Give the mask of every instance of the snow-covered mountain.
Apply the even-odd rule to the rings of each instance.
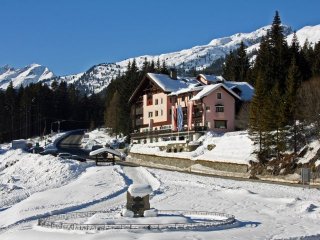
[[[45,67],[35,64],[33,64],[22,69],[14,69],[7,66],[0,68],[0,88],[4,88],[8,85],[10,81],[13,81],[14,86],[25,85],[42,80],[50,84],[53,80],[62,81],[66,81],[69,83],[73,83],[82,91],[90,94],[99,92],[106,88],[112,79],[125,71],[129,61],[136,60],[138,67],[142,66],[145,59],[156,61],[159,59],[162,63],[163,59],[169,67],[175,67],[181,70],[187,71],[193,69],[200,70],[209,66],[215,61],[222,58],[231,51],[237,49],[242,40],[247,47],[247,52],[252,52],[258,49],[261,37],[265,35],[271,27],[270,25],[261,28],[250,33],[238,33],[228,37],[214,39],[206,45],[196,46],[189,49],[185,49],[180,51],[151,56],[152,55],[146,55],[128,59],[114,63],[104,63],[95,65],[85,72],[67,76],[57,77]],[[306,39],[313,44],[320,40],[320,25],[314,26],[307,26],[301,29],[296,32],[300,44],[303,45]],[[284,26],[284,33],[287,37],[288,44],[292,42],[293,30],[288,26]]]
[[[211,65],[215,61],[222,58],[231,51],[237,49],[242,41],[248,46],[254,45],[260,42],[262,36],[266,35],[267,31],[272,27],[268,25],[250,33],[238,33],[228,37],[214,39],[206,45],[196,46],[189,49],[185,49],[180,51],[158,55],[145,55],[133,58],[131,58],[112,64],[100,64],[91,68],[78,79],[73,82],[81,89],[88,93],[99,92],[107,87],[108,83],[120,73],[124,72],[129,62],[135,60],[138,67],[142,67],[145,60],[157,62],[158,59],[166,62],[167,66],[177,68],[187,72],[192,69],[201,70]],[[286,36],[292,33],[291,27],[285,26],[284,25],[284,32]],[[71,78],[68,76],[64,78]]]
[[[320,25],[317,25],[313,26],[306,26],[295,32],[298,39],[300,46],[303,46],[306,40],[308,39],[308,41],[311,45],[312,46],[319,41],[320,41]],[[254,50],[258,50],[260,46],[260,43],[256,43],[256,44],[249,46],[248,45],[247,52],[251,52]],[[292,43],[292,39],[293,39],[294,34],[293,32],[288,35],[287,36],[287,43],[290,45]]]
[[[30,85],[28,84],[34,83],[47,79],[55,77],[54,73],[50,71],[47,67],[39,65],[40,64],[32,64],[25,67],[18,69],[16,69],[7,65],[2,67],[0,67],[0,89],[6,89],[9,85],[12,80],[12,82],[14,87],[25,86]]]

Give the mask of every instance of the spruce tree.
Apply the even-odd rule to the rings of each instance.
[[[297,95],[297,91],[302,82],[301,75],[301,74],[297,65],[295,57],[292,58],[291,64],[288,71],[288,75],[286,81],[286,91],[284,96],[285,100],[284,121],[286,123],[290,124],[290,125],[294,124],[295,120],[295,114],[297,107],[297,101],[296,99]]]
[[[235,52],[230,51],[228,55],[226,56],[225,63],[223,66],[223,74],[222,76],[226,79],[233,81],[237,80],[236,79],[236,59]]]
[[[236,75],[234,80],[236,81],[245,82],[243,81],[248,81],[247,76],[248,78],[248,72],[250,68],[249,59],[247,55],[245,50],[245,46],[243,42],[241,42],[239,47],[236,52],[236,64],[235,71]]]

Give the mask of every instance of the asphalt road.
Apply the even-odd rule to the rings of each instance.
[[[89,156],[89,151],[86,150],[81,148],[81,141],[84,135],[84,130],[79,130],[73,132],[66,137],[60,140],[57,144],[57,148],[59,153],[64,152],[70,153],[71,154],[80,156],[86,158]]]

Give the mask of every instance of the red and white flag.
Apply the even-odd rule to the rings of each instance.
[[[192,123],[193,107],[193,103],[191,100],[188,104],[188,129],[191,130],[192,130]]]
[[[172,130],[175,131],[177,130],[177,110],[175,106],[172,106],[172,114],[171,112],[172,118]]]

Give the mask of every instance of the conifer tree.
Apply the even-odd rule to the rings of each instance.
[[[236,67],[236,60],[235,53],[231,51],[230,51],[228,55],[226,56],[225,63],[223,66],[223,77],[226,79],[234,81],[236,80],[236,73],[235,75]]]
[[[255,144],[259,145],[257,154],[260,161],[264,161],[264,156],[265,149],[264,140],[265,136],[264,135],[265,131],[263,121],[263,110],[265,98],[265,90],[264,90],[262,77],[258,77],[256,81],[255,90],[255,94],[251,102],[250,108],[249,127],[249,131],[251,138]]]
[[[284,96],[285,100],[285,104],[284,109],[285,107],[284,114],[284,122],[290,124],[290,125],[294,124],[295,120],[295,113],[297,106],[297,101],[296,99],[298,87],[299,87],[302,81],[301,76],[301,74],[297,65],[295,57],[292,58],[291,64],[288,71],[288,74],[286,82],[286,92]]]
[[[313,59],[312,70],[312,75],[313,77],[317,77],[320,76],[320,40],[319,42],[315,44],[314,49]]]
[[[235,73],[236,71],[235,81],[238,81],[243,82],[249,80],[247,79],[248,75],[248,72],[250,68],[249,59],[247,55],[245,50],[245,46],[243,42],[241,42],[239,47],[236,52],[236,62]]]
[[[156,73],[160,73],[161,71],[161,65],[159,57],[158,58],[156,64],[156,65],[155,69]]]

